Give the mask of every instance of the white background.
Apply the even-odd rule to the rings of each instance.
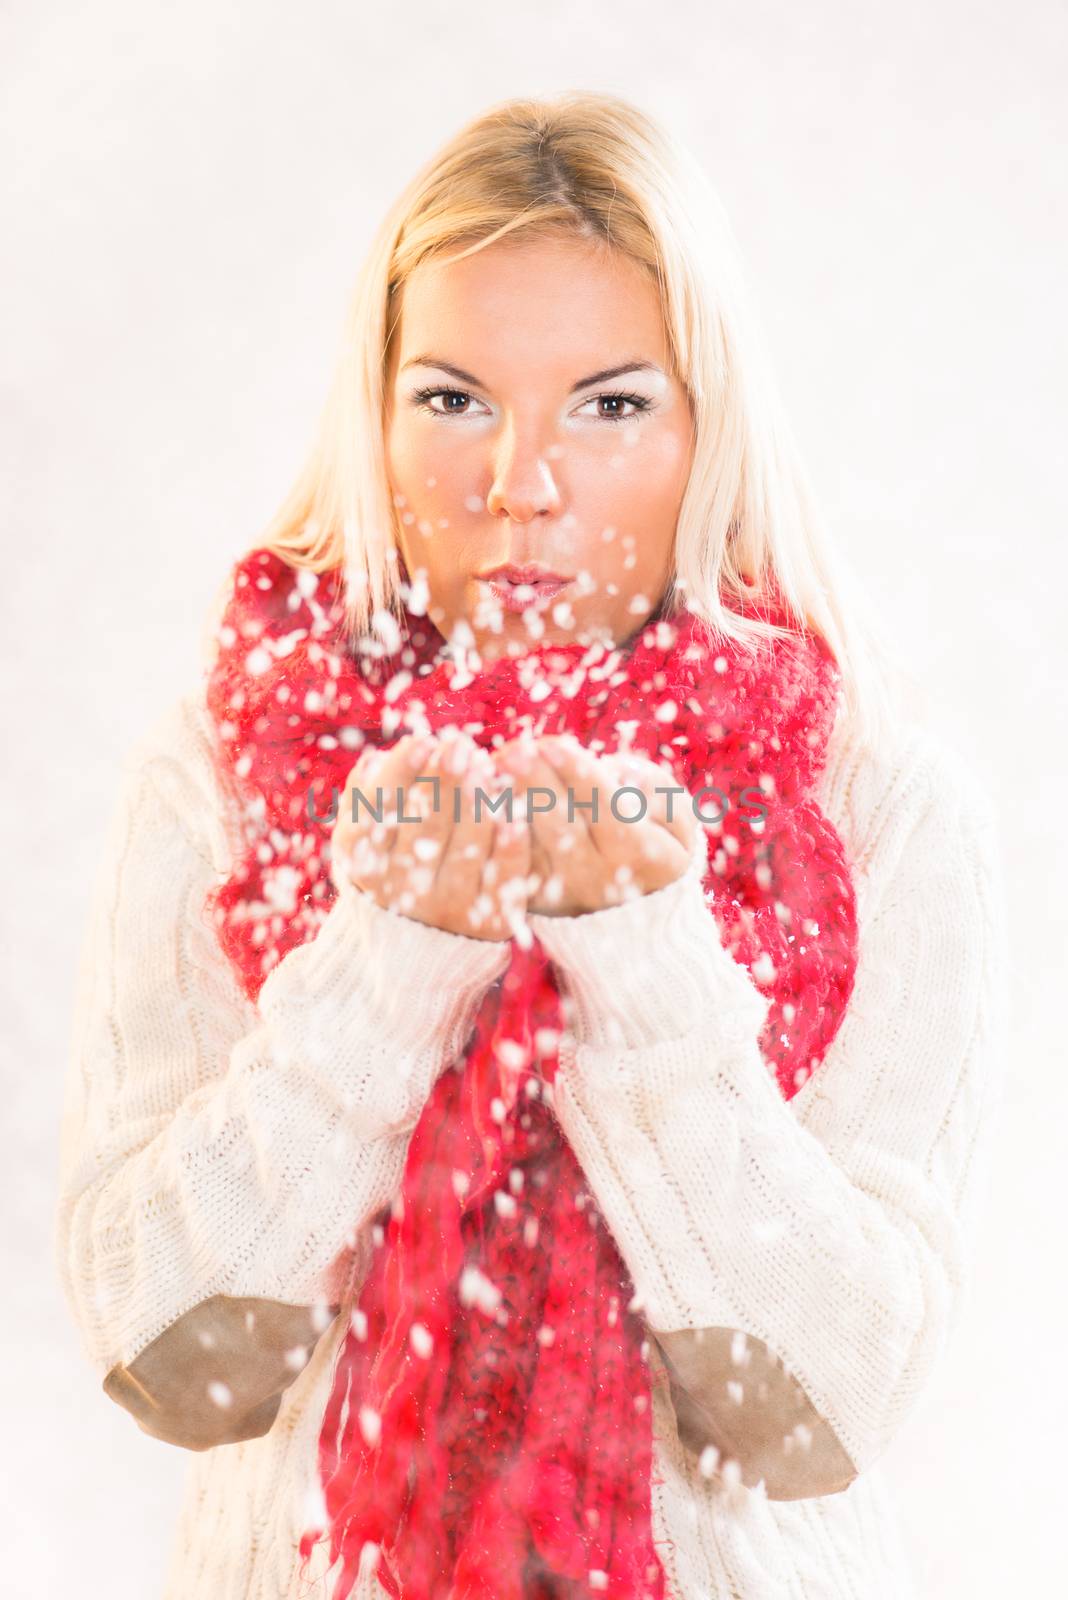
[[[2,256],[4,545],[1,692],[6,721],[4,1018],[7,1199],[3,1372],[4,1592],[137,1600],[158,1594],[186,1456],[147,1438],[100,1391],[81,1354],[52,1270],[51,1213],[74,959],[121,755],[167,703],[194,683],[205,610],[233,558],[255,540],[295,473],[325,392],[350,284],[371,229],[394,190],[449,132],[483,106],[513,94],[579,87],[618,90],[671,121],[712,169],[750,264],[791,411],[826,512],[931,692],[931,716],[989,783],[1001,806],[1015,973],[1007,1084],[975,1291],[946,1362],[888,1456],[924,1600],[1048,1594],[1063,1565],[1063,1200],[1058,1165],[1068,1113],[1064,1064],[1066,711],[1064,560],[1066,11],[1055,1],[913,0],[877,6],[840,0],[579,4],[240,4],[98,0],[95,5],[7,4],[0,19],[6,244]]]

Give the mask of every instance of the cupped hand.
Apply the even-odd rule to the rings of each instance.
[[[448,737],[406,735],[385,752],[366,750],[349,774],[331,836],[331,867],[336,883],[341,872],[384,907],[443,930],[482,939],[502,941],[511,938],[523,921],[530,868],[531,835],[525,821],[506,822],[505,808],[494,814],[481,803],[475,816],[475,787],[492,795],[497,781],[493,760],[465,734]],[[353,789],[362,794],[353,822]],[[369,807],[382,811],[382,822],[376,821]],[[438,779],[437,784],[416,782],[419,778]]]
[[[530,846],[528,912],[555,915],[577,915],[605,908],[654,891],[683,875],[696,848],[699,825],[686,794],[676,792],[673,797],[654,792],[675,782],[669,769],[637,754],[595,755],[566,735],[516,739],[494,751],[497,768],[527,800]],[[611,798],[622,788],[639,790],[647,803],[643,814],[638,794],[618,795],[613,813]],[[548,796],[542,790],[555,794],[555,804],[548,810]],[[596,821],[589,804],[597,794]],[[568,789],[574,795],[569,820]]]

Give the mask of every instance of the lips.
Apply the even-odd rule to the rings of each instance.
[[[542,582],[551,582],[561,585],[571,580],[563,575],[534,563],[522,565],[507,564],[482,575],[487,581],[535,585]]]
[[[505,611],[522,612],[530,607],[541,608],[552,602],[573,580],[534,563],[522,566],[505,565],[481,576],[479,581],[485,584]]]

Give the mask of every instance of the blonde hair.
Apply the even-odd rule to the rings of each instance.
[[[404,188],[377,231],[355,287],[343,348],[313,448],[285,503],[259,541],[291,564],[320,572],[344,563],[347,617],[355,638],[386,612],[399,619],[403,602],[394,509],[386,470],[384,428],[386,371],[404,283],[419,264],[433,256],[469,254],[507,236],[562,231],[601,241],[644,266],[657,281],[676,374],[688,391],[694,419],[694,455],[676,529],[674,578],[668,612],[683,604],[724,636],[753,648],[775,628],[733,610],[732,602],[758,602],[774,588],[799,629],[823,636],[841,669],[846,710],[872,742],[891,716],[890,650],[862,592],[826,537],[778,395],[732,231],[712,186],[693,158],[644,112],[614,95],[573,91],[542,99],[516,99],[489,109],[464,126]]]

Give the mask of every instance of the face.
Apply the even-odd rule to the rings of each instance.
[[[425,582],[428,615],[442,634],[472,643],[484,661],[525,651],[536,641],[621,644],[637,632],[659,604],[672,575],[675,527],[692,457],[692,422],[686,391],[673,373],[656,283],[637,264],[596,244],[569,237],[497,242],[460,261],[425,262],[404,285],[387,378],[386,445],[401,554],[412,583]]]

